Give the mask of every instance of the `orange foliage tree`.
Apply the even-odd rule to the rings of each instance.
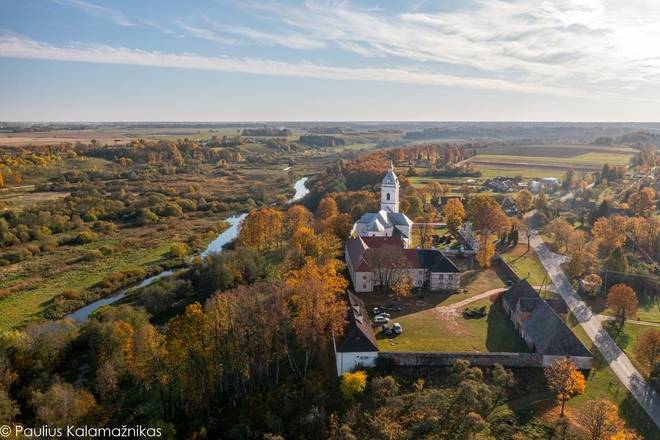
[[[336,263],[331,262],[320,266],[309,257],[302,268],[291,272],[286,282],[286,286],[290,294],[290,300],[292,311],[292,327],[300,354],[299,358],[295,360],[290,356],[291,366],[295,373],[302,377],[307,374],[317,358],[320,349],[328,344],[332,335],[338,336],[342,333],[346,310],[342,294],[347,285],[346,280],[337,271]]]
[[[626,319],[635,315],[637,311],[638,300],[634,291],[632,288],[624,284],[620,283],[613,286],[609,289],[607,299],[607,306],[614,311],[619,322],[619,332],[623,327]]]
[[[563,417],[565,404],[573,395],[584,393],[585,385],[585,379],[581,372],[577,370],[575,365],[569,358],[555,360],[549,367],[545,368],[544,373],[548,388],[555,393],[557,398],[561,403],[561,409],[560,416]]]

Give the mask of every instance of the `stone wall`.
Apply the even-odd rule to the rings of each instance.
[[[379,352],[378,357],[380,361],[396,366],[449,366],[459,359],[468,360],[472,366],[488,367],[498,364],[509,367],[543,367],[543,355],[538,353],[489,353],[485,352],[481,353],[477,352]]]
[[[394,366],[452,366],[455,361],[460,359],[469,361],[472,366],[489,367],[499,364],[506,367],[520,368],[527,367],[541,368],[549,366],[555,360],[564,356],[545,356],[539,353],[518,353],[496,352],[378,352],[378,361]],[[592,357],[569,357],[579,369],[588,370],[592,368]]]
[[[521,280],[521,278],[509,264],[504,261],[502,257],[497,253],[493,258],[493,264],[497,265],[504,272],[508,279],[512,280],[515,283]]]

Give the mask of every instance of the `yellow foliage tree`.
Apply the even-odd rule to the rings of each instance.
[[[545,368],[544,373],[548,388],[555,393],[557,398],[561,403],[561,411],[560,416],[563,417],[565,404],[572,396],[580,394],[584,391],[586,384],[585,379],[581,372],[577,370],[575,365],[569,358],[555,360],[549,367]]]
[[[443,209],[443,214],[447,222],[448,227],[451,231],[455,233],[458,229],[462,223],[465,217],[465,210],[462,202],[457,198],[452,198],[448,200]]]
[[[477,261],[481,268],[485,268],[490,267],[492,258],[495,254],[495,245],[489,234],[482,233],[480,237],[478,250],[476,256]]]
[[[650,329],[639,336],[635,346],[635,350],[637,358],[649,367],[649,371],[653,367],[660,353],[660,330],[656,329]]]
[[[616,404],[604,399],[589,400],[581,409],[576,411],[575,415],[575,419],[585,431],[589,440],[608,440],[623,429],[625,425],[618,415],[619,410]]]
[[[360,370],[353,372],[346,372],[341,376],[340,390],[344,399],[350,401],[354,399],[366,389],[367,379],[367,375],[365,371]]]

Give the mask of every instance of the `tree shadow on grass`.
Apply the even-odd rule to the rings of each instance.
[[[486,346],[489,352],[529,352],[528,348],[504,310],[501,303],[501,297],[498,297],[496,301],[490,306],[487,318],[487,331]]]
[[[642,434],[644,439],[656,439],[660,437],[658,433],[658,428],[648,415],[640,406],[632,394],[628,392],[625,398],[619,405],[619,413],[621,417],[626,423],[629,426],[637,430]]]

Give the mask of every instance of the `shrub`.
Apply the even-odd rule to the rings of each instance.
[[[87,230],[83,231],[81,231],[76,237],[74,240],[75,245],[76,244],[81,244],[79,245],[90,243],[97,240],[98,236],[92,232]]]
[[[103,253],[99,250],[97,249],[93,249],[86,253],[81,259],[81,261],[89,261],[87,262],[95,261],[103,257]]]
[[[485,305],[480,307],[473,306],[469,306],[464,309],[463,314],[464,318],[469,319],[476,319],[484,317],[487,315],[487,308]]]
[[[365,390],[367,381],[367,375],[365,371],[360,370],[352,373],[348,372],[344,373],[341,378],[340,389],[344,399],[350,401],[354,399]]]

